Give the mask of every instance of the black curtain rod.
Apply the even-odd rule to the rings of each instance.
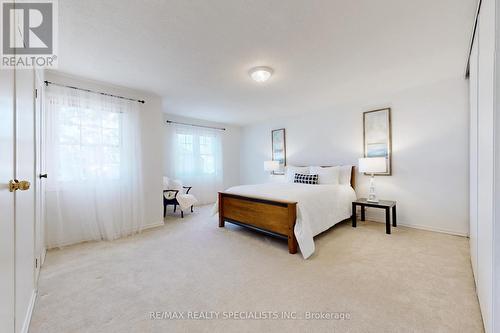
[[[219,127],[215,127],[209,126],[199,125],[187,123],[179,122],[169,120],[165,121],[169,124],[177,124],[189,126],[205,128],[220,130],[224,131],[227,129],[225,128]]]
[[[126,100],[138,102],[143,104],[146,102],[143,100],[139,100],[125,97],[111,94],[103,92],[93,91],[94,90],[85,89],[73,86],[65,85],[60,84],[45,80],[44,82],[47,87],[50,84],[57,86],[64,87],[71,89],[79,90],[87,92],[92,93],[103,95]]]
[[[468,53],[467,58],[465,76],[466,79],[469,78],[470,70],[470,63],[472,52],[474,41],[476,37],[479,15],[482,3],[482,0],[479,0],[477,6],[476,12],[473,25],[472,34],[470,40]]]

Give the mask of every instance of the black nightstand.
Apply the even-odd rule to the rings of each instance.
[[[397,227],[396,206],[396,202],[394,201],[381,200],[378,202],[368,202],[366,198],[361,198],[352,202],[352,227],[356,228],[356,207],[359,206],[361,207],[361,221],[365,221],[365,207],[369,207],[380,208],[385,209],[386,219],[386,234],[391,234],[390,211],[392,207],[392,223],[393,227]]]

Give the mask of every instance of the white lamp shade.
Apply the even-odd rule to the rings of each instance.
[[[385,173],[387,170],[387,165],[386,158],[382,157],[375,157],[371,158],[360,158],[359,161],[359,172],[362,173]]]
[[[264,170],[270,172],[274,171],[278,171],[279,169],[279,161],[264,161]]]

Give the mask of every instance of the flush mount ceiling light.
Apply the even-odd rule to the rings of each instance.
[[[258,66],[260,67],[255,67],[251,69],[250,68],[249,74],[252,79],[257,82],[261,83],[266,81],[271,77],[273,73],[273,69],[269,67],[263,66]]]

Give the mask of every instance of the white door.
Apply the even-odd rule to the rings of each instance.
[[[32,186],[27,190],[19,190],[15,192],[15,302],[16,332],[20,332],[23,327],[27,330],[31,308],[34,301],[35,258],[34,254],[35,242],[35,192],[33,188],[35,176],[35,159],[34,84],[34,71],[29,69],[16,69],[15,82],[16,103],[15,122],[15,151],[16,179],[29,182]]]
[[[9,191],[9,182],[15,180],[33,182],[35,169],[34,168],[35,143],[34,139],[34,103],[33,96],[34,74],[32,70],[6,70],[2,69],[0,75],[0,249],[0,332],[19,332],[27,328],[31,308],[34,298],[34,232],[35,208],[34,193],[33,189],[18,190],[13,192]]]
[[[34,192],[29,185],[33,184],[35,169],[34,159],[35,155],[34,93],[34,70],[16,68],[15,70],[0,69],[0,293],[0,332],[27,332],[35,294],[34,281],[34,263],[35,201]],[[14,16],[14,35],[16,39],[22,40],[19,17],[21,12],[17,12]],[[13,181],[17,185],[22,185],[15,191],[10,185]]]
[[[9,190],[9,183],[15,180],[33,183],[35,169],[34,164],[35,149],[34,132],[34,102],[33,98],[34,72],[30,70],[2,70],[0,74],[0,293],[0,332],[16,332],[27,331],[31,309],[34,299],[34,230],[35,210],[34,191],[26,186],[21,190],[13,191]]]
[[[35,113],[35,121],[36,155],[35,189],[36,205],[35,236],[35,283],[36,287],[45,249],[43,228],[45,221],[44,222],[45,212],[45,202],[44,198],[45,188],[45,180],[47,176],[45,173],[45,163],[43,151],[44,139],[42,129],[44,125],[43,108],[43,79],[36,74]]]
[[[0,70],[0,213],[0,312],[0,332],[14,332],[14,290],[15,286],[14,281],[14,272],[15,268],[14,259],[14,194],[9,191],[9,181],[15,178],[14,169],[14,70]]]

